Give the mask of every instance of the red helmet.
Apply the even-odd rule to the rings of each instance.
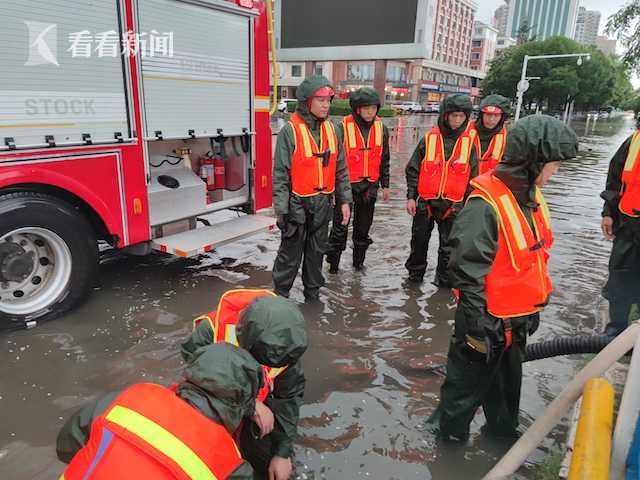
[[[314,92],[309,98],[318,97],[334,97],[335,93],[333,89],[329,86],[323,86]]]
[[[503,110],[499,107],[494,105],[485,105],[481,110],[481,112],[491,114],[504,114]]]

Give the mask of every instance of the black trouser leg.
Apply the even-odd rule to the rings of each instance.
[[[329,205],[326,212],[318,211],[307,224],[308,229],[304,244],[304,257],[302,267],[302,278],[305,297],[309,299],[317,299],[319,290],[325,282],[322,270],[324,256],[328,248],[328,224],[331,211]]]
[[[333,217],[331,231],[329,237],[328,244],[327,261],[330,265],[331,271],[337,271],[341,255],[346,248],[348,233],[348,225],[342,225],[342,212],[341,205],[335,204],[333,211]]]
[[[268,469],[273,456],[271,452],[272,448],[272,443],[269,435],[257,440],[251,432],[251,424],[249,420],[245,420],[242,426],[239,445],[242,457],[251,464],[254,470],[254,479],[266,480],[268,477]]]
[[[455,218],[454,216],[450,216],[442,220],[437,220],[439,237],[438,260],[435,278],[435,284],[440,287],[446,288],[451,286],[448,277],[448,265],[450,254],[449,239]]]
[[[411,253],[405,264],[405,266],[409,272],[410,278],[421,280],[427,268],[427,258],[428,246],[432,231],[434,227],[434,220],[432,216],[428,214],[425,202],[418,202],[416,214],[413,218],[412,226],[411,247]]]
[[[370,189],[364,192],[354,196],[354,209],[353,240],[354,247],[353,250],[353,263],[354,267],[359,268],[363,265],[367,249],[373,242],[369,235],[370,229],[372,225],[375,210],[376,196],[370,193]]]
[[[287,297],[297,275],[302,259],[305,247],[306,227],[307,226],[289,223],[286,228],[281,234],[281,243],[273,266],[272,277],[276,294]]]

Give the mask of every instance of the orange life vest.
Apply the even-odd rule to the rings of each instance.
[[[507,138],[507,132],[505,127],[504,127],[492,137],[486,151],[483,154],[479,135],[476,136],[476,147],[479,158],[479,175],[489,172],[493,172],[503,157]],[[474,121],[474,128],[477,128]]]
[[[548,207],[540,190],[536,188],[536,200],[540,207],[532,212],[533,230],[512,193],[504,183],[489,172],[470,181],[474,189],[469,198],[478,197],[489,203],[495,210],[499,225],[497,253],[491,268],[485,279],[485,290],[488,312],[496,317],[505,318],[518,317],[538,312],[547,303],[552,290],[552,284],[547,270],[548,252],[553,242]]]
[[[276,296],[272,291],[261,289],[236,289],[225,292],[220,299],[216,310],[195,319],[194,324],[194,329],[203,321],[207,321],[211,327],[213,332],[214,343],[223,342],[230,343],[237,346],[238,342],[236,335],[236,327],[242,313],[255,299],[265,296]],[[286,367],[274,368],[263,365],[263,386],[257,395],[257,400],[263,402],[273,389],[273,380],[286,369]]]
[[[60,480],[132,480],[137,479],[170,480],[221,480],[227,478],[243,461],[231,434],[221,425],[212,421],[166,388],[156,384],[143,383],[132,386],[123,391],[100,416],[93,420],[88,442],[73,458]]]
[[[621,196],[619,204],[619,210],[624,214],[631,217],[640,217],[640,128],[634,134],[630,143],[622,176],[622,185]]]
[[[366,144],[361,131],[353,115],[348,115],[343,119],[344,139],[345,155],[347,159],[350,181],[352,183],[356,183],[364,180],[368,180],[372,182],[377,182],[380,176],[380,167],[383,150],[383,127],[382,122],[377,116],[369,130],[368,137]]]
[[[321,123],[320,144],[319,148],[305,121],[295,112],[289,122],[294,130],[295,146],[291,162],[291,188],[293,193],[301,197],[313,196],[319,194],[332,194],[335,189],[336,166],[338,151],[338,142],[334,126],[331,121],[327,120]],[[328,159],[323,159],[326,152]]]
[[[470,178],[471,171],[470,158],[472,150],[476,146],[475,139],[478,133],[470,121],[465,130],[456,141],[454,148],[449,159],[445,159],[444,142],[441,132],[437,126],[433,127],[425,136],[425,155],[421,165],[418,183],[418,195],[425,200],[443,198],[455,202],[461,202],[464,198]]]

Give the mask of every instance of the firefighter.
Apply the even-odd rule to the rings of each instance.
[[[248,460],[258,474],[270,479],[285,480],[290,477],[292,470],[291,456],[306,382],[300,360],[308,345],[305,320],[298,307],[286,299],[276,296],[268,290],[256,289],[238,289],[228,291],[221,297],[216,310],[196,319],[192,335],[182,346],[182,356],[187,362],[202,346],[217,342],[228,342],[236,344],[248,351],[264,368],[263,388],[258,392],[253,423],[245,421],[240,432],[240,448],[244,458]]]
[[[469,121],[472,105],[469,97],[461,94],[451,94],[442,102],[437,125],[430,130],[418,144],[406,167],[407,195],[406,210],[413,218],[411,244],[411,252],[405,266],[409,272],[409,281],[421,283],[427,267],[427,249],[432,230],[438,224],[439,240],[438,261],[434,283],[437,287],[450,287],[446,270],[448,258],[447,244],[456,213],[461,207],[467,193],[469,180],[477,175],[478,170],[475,138],[477,133]]]
[[[330,104],[335,94],[327,79],[321,76],[315,76],[303,81],[297,89],[297,108],[290,120],[279,133],[275,151],[273,178],[273,206],[278,219],[277,224],[281,232],[281,242],[274,265],[272,274],[275,290],[278,295],[288,297],[301,263],[305,300],[318,301],[319,290],[324,284],[322,265],[324,256],[328,249],[328,225],[332,214],[334,198],[341,211],[340,223],[347,226],[350,216],[351,190],[342,146],[336,133],[336,128],[328,118]]]
[[[61,478],[65,480],[80,480],[86,478],[131,479],[219,479],[250,480],[254,478],[252,467],[241,458],[232,436],[245,416],[254,414],[255,397],[262,384],[261,366],[244,350],[228,344],[205,346],[195,352],[185,370],[185,380],[174,388],[148,383],[135,384],[118,393],[111,393],[89,403],[67,420],[58,436],[56,449],[59,460],[69,464]]]
[[[431,421],[439,424],[439,435],[450,440],[465,441],[469,435],[469,426],[478,407],[483,406],[487,424],[484,428],[486,433],[509,438],[517,436],[519,402],[522,377],[522,363],[525,354],[526,336],[535,333],[539,323],[539,312],[550,296],[552,287],[547,268],[547,258],[553,239],[547,206],[540,189],[557,170],[561,161],[577,155],[577,138],[574,132],[558,120],[544,115],[528,116],[515,123],[511,129],[504,157],[493,173],[489,172],[471,181],[473,191],[457,219],[451,235],[452,249],[449,268],[451,282],[459,291],[460,300],[455,315],[455,327],[448,354],[447,374],[441,389],[441,402]]]
[[[611,160],[605,189],[601,195],[605,202],[602,213],[602,230],[605,237],[613,242],[609,265],[609,278],[603,289],[603,295],[609,302],[610,323],[606,326],[605,335],[616,336],[626,328],[633,304],[640,305],[640,117],[639,117],[636,131],[620,147]]]
[[[344,118],[341,127],[341,135],[348,167],[353,199],[353,267],[357,270],[362,270],[367,248],[374,242],[369,236],[379,187],[382,187],[383,201],[389,201],[389,139],[388,130],[377,115],[381,105],[380,99],[376,91],[370,88],[362,88],[350,93],[350,104],[352,113]],[[327,258],[330,273],[338,273],[341,253],[346,249],[348,225],[343,225],[341,208],[336,204],[329,242],[330,248]]]
[[[491,94],[484,98],[479,105],[480,109],[478,121],[473,123],[477,131],[477,142],[476,146],[478,153],[478,168],[479,174],[483,174],[489,171],[493,171],[502,158],[507,138],[507,131],[505,126],[505,122],[508,117],[510,106],[509,100],[501,95]]]

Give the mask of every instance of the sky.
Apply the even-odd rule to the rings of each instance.
[[[604,30],[608,17],[613,14],[625,4],[627,0],[580,0],[579,5],[591,10],[601,11],[601,17],[599,30],[599,34],[604,35]],[[490,24],[495,9],[504,3],[504,0],[477,0],[478,9],[476,19]],[[635,88],[640,88],[640,78],[635,75],[630,79]],[[623,53],[619,50],[622,47],[618,46],[618,53]]]

